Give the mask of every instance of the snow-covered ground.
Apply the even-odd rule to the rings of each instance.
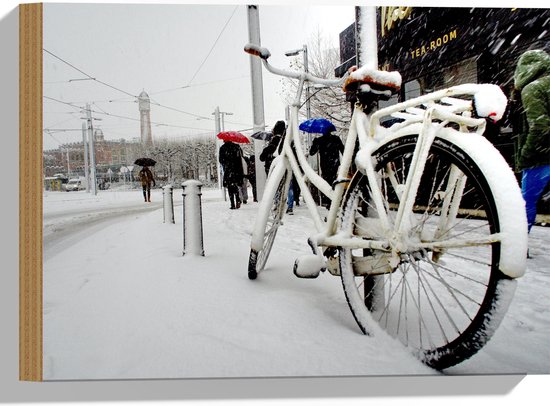
[[[205,257],[183,255],[182,189],[174,189],[176,224],[163,224],[162,191],[154,190],[152,197],[153,203],[143,203],[140,190],[100,191],[96,197],[84,192],[45,192],[44,197],[44,379],[49,380],[222,377],[268,377],[438,374],[416,360],[397,342],[363,335],[357,327],[346,302],[339,278],[323,273],[316,279],[297,279],[292,272],[294,258],[309,251],[306,241],[311,225],[305,206],[295,207],[295,215],[286,217],[277,237],[267,268],[254,282],[247,279],[247,266],[251,231],[259,203],[250,203],[232,211],[219,190],[203,190],[202,201]],[[512,305],[502,324],[486,347],[471,359],[445,372],[451,374],[508,373],[550,373],[550,310],[549,305],[550,277],[549,228],[533,227],[529,241],[531,257],[526,275],[520,279]]]

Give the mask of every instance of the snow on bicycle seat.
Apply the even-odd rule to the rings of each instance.
[[[388,92],[395,93],[400,89],[402,80],[400,73],[396,71],[385,71],[366,66],[359,68],[353,66],[349,71],[350,73],[344,84],[343,89],[345,92],[358,90],[365,92],[371,92],[381,94]]]

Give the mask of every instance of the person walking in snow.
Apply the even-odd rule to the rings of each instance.
[[[280,153],[282,150],[284,139],[286,135],[286,123],[282,120],[277,121],[272,130],[273,136],[266,147],[263,150],[260,156],[260,160],[265,162],[265,167],[266,175],[268,175],[271,164],[274,159],[276,150]],[[290,185],[287,197],[287,214],[293,214],[293,210],[294,202],[299,198],[299,187],[293,174]],[[292,147],[294,150],[294,146],[292,143]],[[296,192],[297,188],[298,192]]]
[[[219,161],[223,169],[223,186],[227,188],[230,200],[230,209],[237,209],[241,207],[240,188],[244,179],[242,160],[243,153],[241,147],[236,143],[229,141],[224,141],[224,144],[220,147],[219,154]]]
[[[256,174],[255,165],[255,155],[252,155],[248,157],[245,157],[247,164],[248,173],[247,177],[252,187],[253,201],[255,202],[259,201],[257,199]]]
[[[516,163],[517,168],[523,171],[521,184],[523,197],[526,204],[526,210],[529,232],[535,221],[538,201],[550,181],[550,55],[543,50],[529,50],[522,54],[519,59],[514,74],[514,83],[515,91],[519,93],[521,98],[521,109],[514,130],[517,136]]]
[[[340,164],[340,154],[342,154],[344,150],[344,146],[340,138],[333,133],[334,129],[328,129],[319,137],[314,139],[311,147],[309,151],[309,155],[314,155],[319,153],[320,161],[321,177],[332,187],[337,176],[337,172]],[[322,195],[322,203],[326,208],[330,204],[330,200],[326,196]]]
[[[248,163],[244,154],[241,154],[241,158],[243,173],[243,178],[242,182],[239,186],[240,199],[243,204],[247,204],[248,198]]]
[[[298,207],[299,206],[299,202],[300,188],[294,175],[295,174],[293,174],[290,181],[288,194],[287,197],[287,208],[286,213],[289,214],[293,214],[293,209],[295,203]]]
[[[142,186],[143,192],[144,202],[151,202],[151,184],[156,187],[156,183],[153,175],[151,171],[147,166],[143,166],[139,173],[139,177]]]
[[[265,172],[268,176],[271,164],[274,159],[277,148],[279,152],[281,152],[283,143],[282,142],[286,133],[286,123],[282,120],[277,121],[272,130],[273,136],[270,140],[268,144],[264,148],[261,153],[259,158],[261,162],[265,162]]]

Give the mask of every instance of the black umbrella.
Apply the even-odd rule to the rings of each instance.
[[[273,132],[259,131],[251,135],[252,138],[260,140],[269,141],[273,136]]]
[[[144,166],[153,166],[157,163],[156,162],[154,159],[150,158],[147,158],[143,157],[145,158],[140,158],[136,159],[134,163],[135,165]]]

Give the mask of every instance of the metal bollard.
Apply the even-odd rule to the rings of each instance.
[[[173,189],[172,185],[167,185],[163,187],[163,203],[164,223],[170,223],[175,224],[174,210],[173,201]]]
[[[183,191],[183,255],[192,254],[204,256],[202,219],[201,192],[202,183],[195,180],[189,180],[182,183]]]

